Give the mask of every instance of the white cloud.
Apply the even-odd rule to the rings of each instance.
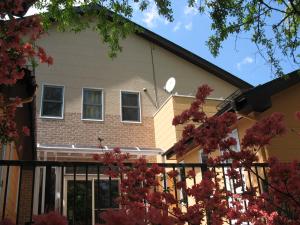
[[[185,6],[184,10],[184,14],[187,15],[195,15],[199,12],[198,11],[196,7],[191,7],[187,5],[188,6]]]
[[[184,26],[186,30],[191,31],[192,30],[192,26],[193,26],[192,22],[189,23]]]
[[[142,20],[146,25],[147,27],[152,28],[157,26],[157,20],[161,19],[160,18],[155,5],[151,5],[149,9],[143,14],[144,18]]]
[[[178,31],[181,27],[182,23],[181,22],[177,22],[173,29],[174,32]]]
[[[241,69],[243,65],[252,64],[254,61],[252,57],[246,56],[248,57],[246,57],[241,61],[236,64],[238,65],[236,65],[238,70],[242,70]]]
[[[151,0],[147,9],[144,13],[143,11],[143,16],[142,20],[146,25],[149,28],[153,28],[158,26],[158,24],[162,24],[167,25],[171,22],[167,20],[167,19],[159,15],[158,12],[157,6],[155,4],[153,0]]]
[[[163,21],[165,25],[171,24],[170,23],[170,21],[168,19],[164,19]]]

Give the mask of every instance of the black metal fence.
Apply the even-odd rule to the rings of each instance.
[[[1,219],[8,218],[19,224],[30,224],[33,220],[34,215],[46,213],[52,211],[56,211],[67,217],[70,225],[91,225],[103,223],[99,215],[102,211],[113,208],[119,208],[118,204],[114,200],[119,194],[119,184],[120,180],[109,176],[105,175],[104,170],[106,169],[103,164],[94,162],[68,162],[46,161],[8,161],[0,160],[0,211]],[[203,173],[209,169],[215,170],[217,176],[221,181],[224,188],[235,193],[242,192],[250,188],[255,188],[259,195],[267,189],[266,185],[268,168],[267,164],[259,163],[251,166],[251,171],[241,168],[237,169],[242,178],[242,186],[236,187],[234,180],[228,177],[227,170],[232,166],[229,164],[222,164],[212,167],[202,164],[159,164],[166,172],[160,175],[161,184],[163,189],[172,191],[179,204],[186,208],[190,202],[189,197],[181,190],[177,190],[176,183],[185,180],[187,181],[187,186],[191,186],[201,181]],[[172,170],[177,171],[179,176],[171,179],[168,177],[167,172]],[[187,179],[187,172],[192,169],[196,175],[194,179]]]

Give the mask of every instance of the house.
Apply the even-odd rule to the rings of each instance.
[[[44,65],[39,66],[36,71],[36,78],[39,86],[37,94],[37,126],[38,160],[84,160],[91,159],[91,155],[99,151],[98,144],[98,138],[103,139],[102,143],[104,151],[118,146],[129,152],[148,155],[149,161],[156,161],[156,155],[164,150],[156,142],[153,116],[164,103],[170,95],[164,89],[165,83],[169,77],[174,77],[176,81],[175,93],[181,96],[192,96],[200,84],[208,84],[215,90],[212,99],[223,99],[238,89],[246,89],[252,87],[249,84],[175,44],[147,30],[143,32],[132,35],[122,42],[123,51],[113,60],[108,57],[106,46],[100,43],[98,35],[90,29],[76,34],[57,32],[54,28],[39,42],[54,59],[54,65],[49,67]]]
[[[300,107],[299,94],[300,96],[300,71],[298,70],[281,77],[273,80],[262,85],[245,90],[238,90],[229,96],[223,101],[216,103],[215,107],[211,107],[212,100],[208,98],[203,110],[210,116],[216,115],[217,116],[229,111],[237,113],[238,121],[229,136],[234,137],[237,141],[236,145],[231,147],[234,151],[241,151],[240,145],[247,129],[251,127],[257,122],[275,112],[280,112],[284,114],[284,120],[287,127],[287,131],[283,136],[274,138],[268,146],[257,153],[259,159],[258,163],[251,166],[251,172],[241,167],[238,171],[242,178],[242,183],[241,187],[236,188],[233,180],[227,174],[226,164],[222,164],[212,167],[220,180],[219,185],[228,191],[234,193],[241,193],[245,190],[255,189],[257,196],[268,190],[267,183],[263,181],[267,178],[268,165],[265,162],[271,157],[277,157],[280,161],[289,162],[296,160],[300,160],[300,144],[299,140],[300,122],[296,120],[295,112],[299,111]],[[176,162],[184,165],[202,163],[205,169],[208,156],[203,153],[201,146],[195,143],[192,138],[185,144],[188,146],[183,155],[176,154],[174,146],[172,146],[162,154],[166,161],[171,162]],[[168,133],[168,138],[161,140],[163,144],[172,139],[172,129],[179,138],[182,127],[165,127],[164,133]],[[177,196],[181,196],[181,198],[193,205],[194,199],[188,196],[184,197],[184,193],[177,190]],[[201,180],[204,172],[203,168],[194,169],[196,176],[196,180]],[[181,108],[186,108],[193,101],[193,97],[189,102],[182,102]],[[190,180],[186,180],[188,188],[195,184]],[[210,155],[213,157],[220,154],[219,150]],[[172,186],[172,181],[169,181],[169,185]],[[173,100],[174,103],[179,100]],[[206,107],[210,106],[210,110]]]
[[[285,118],[285,123],[287,127],[287,131],[285,135],[273,139],[268,147],[258,152],[259,162],[266,162],[271,157],[276,157],[282,161],[287,162],[300,159],[299,151],[300,147],[299,137],[300,123],[296,119],[295,112],[299,111],[300,107],[299,97],[300,93],[300,82],[299,69],[284,76],[273,80],[262,85],[257,86],[244,91],[237,91],[231,95],[218,105],[216,115],[220,115],[225,112],[230,111],[236,112],[238,116],[238,121],[236,126],[231,135],[237,139],[236,151],[240,150],[240,144],[245,134],[246,130],[259,121],[275,112],[280,112],[284,114]],[[195,146],[191,141],[190,148],[184,156],[177,157],[172,147],[163,154],[168,159],[193,163],[198,163],[203,161],[203,154],[201,154],[201,146]]]
[[[54,58],[54,64],[50,67],[41,64],[36,70],[36,78],[39,87],[37,91],[37,158],[40,162],[47,161],[57,161],[57,166],[37,168],[34,190],[38,190],[34,195],[33,214],[43,213],[52,210],[57,210],[66,215],[71,223],[82,224],[94,224],[98,222],[97,212],[114,206],[111,202],[112,197],[106,190],[113,188],[112,193],[118,193],[118,180],[114,180],[104,176],[97,177],[97,168],[85,166],[86,161],[92,163],[94,154],[109,151],[115,147],[120,147],[123,152],[131,153],[132,158],[140,156],[145,156],[149,162],[162,162],[161,154],[180,139],[180,131],[171,126],[172,117],[180,111],[191,100],[197,89],[202,84],[207,84],[215,90],[207,104],[207,109],[214,113],[218,104],[234,91],[252,88],[251,85],[207,61],[158,35],[146,29],[131,35],[122,42],[123,51],[114,59],[108,58],[108,48],[100,42],[97,34],[89,29],[76,34],[69,32],[60,33],[53,26],[45,37],[39,41],[39,45],[44,47],[48,54]],[[167,93],[164,89],[164,85],[170,77],[176,78],[176,86],[173,93]],[[84,208],[89,208],[87,213],[76,210],[76,205],[80,205]],[[58,164],[69,160],[70,164]],[[100,188],[103,195],[97,194]],[[74,198],[76,192],[78,198]],[[102,197],[101,201],[95,201]]]
[[[122,41],[123,51],[114,59],[108,58],[108,48],[99,41],[99,37],[93,30],[89,29],[76,34],[69,32],[59,33],[54,25],[37,44],[44,47],[47,53],[54,58],[54,66],[39,65],[34,72],[38,87],[36,94],[36,103],[24,104],[17,118],[17,124],[29,126],[31,133],[31,137],[20,137],[20,143],[13,143],[8,146],[1,146],[2,159],[6,161],[1,161],[0,212],[2,218],[11,218],[18,224],[31,223],[33,215],[56,210],[66,216],[71,224],[79,224],[90,225],[101,222],[98,213],[109,208],[118,208],[113,200],[119,193],[119,180],[104,175],[101,166],[93,161],[93,154],[109,151],[115,147],[120,147],[123,152],[131,153],[132,158],[144,155],[149,162],[162,162],[161,154],[180,139],[180,128],[171,127],[171,118],[186,106],[192,99],[198,86],[206,83],[215,90],[206,105],[208,112],[215,113],[217,105],[233,92],[251,88],[251,85],[196,55],[152,32],[143,28]],[[32,76],[27,75],[24,80],[25,84],[15,90],[21,92],[10,96],[33,97],[36,86],[26,83],[32,80]],[[165,82],[171,77],[175,78],[176,86],[171,94],[164,90]]]

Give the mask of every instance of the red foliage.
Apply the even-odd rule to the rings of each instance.
[[[242,141],[242,144],[243,148],[263,147],[264,146],[268,145],[273,138],[284,134],[286,130],[286,128],[284,124],[284,114],[275,112],[268,117],[263,119],[246,131],[246,135],[244,137]]]
[[[66,217],[60,215],[59,213],[55,212],[48,212],[50,213],[39,215],[33,216],[33,224],[36,225],[68,225],[68,223]],[[0,222],[0,225],[15,225],[15,223],[8,219],[5,219]]]
[[[121,178],[121,195],[117,201],[122,207],[118,210],[109,210],[103,213],[102,217],[108,225],[155,224],[166,225],[201,224],[208,218],[212,225],[220,225],[227,221],[234,220],[236,225],[247,221],[255,225],[266,224],[275,225],[284,224],[293,225],[300,224],[300,180],[300,172],[297,162],[284,164],[272,159],[270,163],[269,179],[265,182],[269,188],[268,192],[258,196],[255,190],[247,188],[243,193],[233,193],[220,187],[220,181],[215,171],[209,170],[203,174],[201,182],[187,188],[186,181],[178,181],[175,187],[191,198],[195,199],[195,204],[189,206],[177,201],[173,195],[174,191],[161,186],[160,177],[167,172],[169,179],[176,181],[178,174],[176,170],[166,171],[155,164],[148,166],[146,161],[143,157],[135,161],[132,166],[126,166],[125,162],[129,160],[129,155],[121,153],[119,148],[113,152],[95,156],[95,159],[105,163],[109,168],[106,172],[109,176]],[[235,152],[232,148],[236,143],[229,135],[237,120],[236,113],[224,113],[218,116],[208,117],[203,110],[205,100],[212,90],[209,86],[203,85],[198,89],[195,101],[191,104],[190,108],[174,118],[173,125],[185,125],[181,141],[175,145],[175,149],[178,155],[185,154],[187,147],[187,142],[191,140],[208,154],[220,149],[223,153],[220,157],[208,159],[211,165],[228,160],[232,160],[232,167],[226,172],[230,178],[235,180],[235,188],[241,187],[241,178],[236,171],[242,166],[247,172],[255,174],[250,165],[257,160],[256,152],[270,143],[273,138],[284,134],[286,130],[283,121],[283,114],[275,113],[255,124],[252,128],[248,129],[243,139],[241,152]],[[37,59],[42,63],[53,64],[53,59],[47,55],[42,48],[33,44],[44,33],[38,16],[19,18],[15,15],[24,15],[28,7],[23,7],[36,1],[34,0],[9,0],[0,2],[0,20],[1,24],[0,37],[0,85],[13,85],[24,76],[22,69],[29,63]],[[18,137],[14,120],[16,107],[21,102],[20,98],[12,101],[6,96],[0,95],[0,143],[5,143]],[[34,217],[35,225],[67,225],[66,219],[54,212]],[[188,173],[187,179],[192,179],[196,176],[194,171]],[[10,220],[3,220],[1,224],[11,225]],[[23,128],[24,134],[29,135],[29,128]],[[247,203],[247,211],[243,205],[244,199]],[[296,118],[300,119],[300,113],[296,112]]]
[[[52,64],[53,61],[52,57],[48,56],[42,48],[34,44],[37,39],[43,34],[43,30],[39,16],[21,17],[23,18],[18,17],[24,15],[30,5],[34,3],[37,0],[8,0],[0,2],[0,21],[1,25],[0,36],[0,85],[12,85],[16,84],[17,80],[22,79],[24,75],[24,71],[22,69],[37,59],[42,63]],[[18,136],[14,119],[16,107],[18,103],[10,100],[7,96],[0,95],[0,109],[5,111],[0,114],[0,135],[1,143],[6,143],[13,140]],[[28,133],[26,129],[26,134]]]
[[[63,216],[56,212],[51,212],[46,214],[40,215],[38,215],[33,217],[34,225],[68,225],[67,219]]]
[[[111,168],[117,164],[119,169],[114,171],[114,176],[121,178],[121,194],[117,201],[121,207],[117,210],[109,210],[101,215],[108,225],[146,224],[177,225],[189,224],[193,225],[205,223],[209,220],[211,225],[220,225],[231,220],[233,224],[240,224],[249,223],[257,225],[267,224],[272,225],[279,225],[284,224],[293,225],[300,224],[300,170],[297,162],[283,164],[274,159],[270,159],[270,168],[268,174],[268,180],[263,181],[268,188],[268,192],[258,195],[256,188],[248,187],[243,187],[244,191],[234,193],[224,188],[220,178],[215,170],[207,168],[200,181],[191,186],[187,185],[186,180],[180,180],[180,172],[176,168],[166,171],[156,164],[149,166],[144,158],[137,159],[131,166],[126,166],[125,162],[130,158],[118,150],[111,153],[107,153],[103,156],[97,156],[97,159],[103,162]],[[286,130],[283,121],[283,114],[275,113],[268,117],[257,122],[252,128],[248,129],[243,139],[240,153],[231,148],[236,145],[236,140],[229,136],[238,119],[234,113],[225,113],[221,115],[209,117],[203,112],[203,106],[205,99],[212,90],[206,84],[198,89],[195,102],[192,103],[191,107],[173,120],[173,125],[187,124],[183,132],[183,139],[174,147],[178,154],[185,154],[188,141],[193,140],[194,145],[199,145],[203,148],[205,153],[212,153],[220,149],[223,154],[218,157],[208,159],[210,166],[215,166],[219,163],[230,160],[232,166],[226,170],[226,175],[234,181],[234,188],[242,190],[243,178],[239,172],[241,166],[248,173],[260,178],[260,174],[250,166],[257,161],[257,151],[268,145],[273,138],[283,135]],[[183,202],[177,200],[174,195],[176,189],[189,198],[194,200],[193,204],[187,205]],[[166,173],[169,179],[176,184],[167,188],[162,186],[160,179]],[[186,172],[186,179],[194,179],[196,175],[195,169]]]
[[[30,129],[28,127],[24,126],[22,129],[23,133],[27,136],[30,136]]]
[[[300,111],[299,111],[295,113],[296,118],[299,120],[300,120]]]
[[[0,224],[1,225],[15,225],[15,223],[14,223],[9,219],[5,219],[1,221]]]

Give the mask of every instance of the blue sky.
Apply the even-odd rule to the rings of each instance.
[[[239,36],[242,38],[235,41],[235,37],[231,37],[223,43],[222,48],[218,57],[214,58],[209,51],[209,50],[205,43],[212,32],[210,28],[210,18],[206,15],[201,15],[193,8],[189,8],[187,5],[187,0],[173,1],[174,21],[175,22],[169,23],[163,18],[159,16],[153,3],[146,11],[142,13],[137,10],[135,10],[133,21],[168,39],[207,60],[226,70],[252,84],[256,85],[264,83],[272,79],[274,79],[275,75],[271,73],[270,67],[257,52],[256,46],[247,39],[250,36],[246,34]],[[285,73],[287,73],[297,69],[297,66],[286,59],[282,59],[282,65]]]

